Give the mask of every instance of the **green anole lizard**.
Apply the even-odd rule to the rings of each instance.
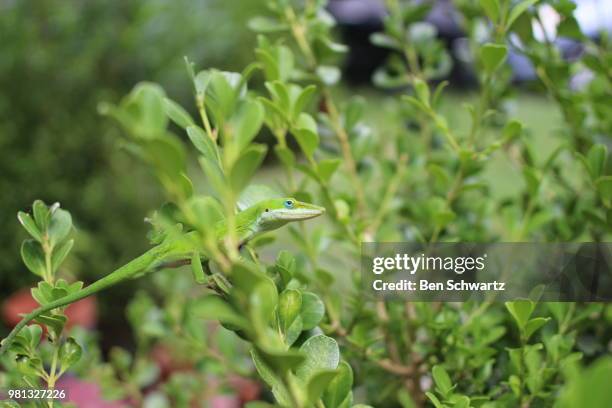
[[[41,315],[54,309],[63,307],[147,271],[155,265],[159,265],[159,261],[173,257],[181,256],[189,257],[185,245],[173,241],[160,244],[99,280],[76,292],[58,299],[46,305],[39,307],[23,317],[22,319],[2,342],[0,349],[0,355],[4,354],[19,332],[24,326]],[[260,233],[277,229],[290,222],[306,220],[316,217],[324,213],[325,209],[319,206],[298,201],[292,198],[265,199],[236,214],[236,231],[240,246],[244,244]],[[214,226],[216,238],[220,240],[227,234],[227,227],[225,220],[221,220]]]

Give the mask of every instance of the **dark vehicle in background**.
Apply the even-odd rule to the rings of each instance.
[[[345,75],[348,80],[354,82],[368,82],[374,72],[384,61],[389,52],[370,43],[370,35],[381,30],[386,13],[384,0],[330,0],[328,8],[330,12],[336,19],[342,33],[343,39],[350,49],[345,65]],[[473,70],[465,57],[466,37],[461,25],[460,16],[451,0],[435,0],[425,21],[436,27],[438,38],[444,42],[453,60],[453,69],[449,75],[457,85],[474,84]],[[576,7],[575,16],[582,32],[591,39],[597,40],[603,30],[612,34],[612,3],[608,0],[575,0]],[[555,29],[560,17],[553,8],[545,4],[536,7],[543,27],[534,25],[534,31],[539,39],[544,40],[544,32],[555,41],[566,59],[575,59],[582,51],[582,44],[578,41],[568,38],[556,37]],[[514,81],[519,82],[535,80],[535,72],[528,58],[515,51],[511,50],[508,57],[508,63],[513,71]]]

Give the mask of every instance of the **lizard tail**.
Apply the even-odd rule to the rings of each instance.
[[[21,321],[16,325],[5,339],[0,344],[0,356],[6,353],[20,331],[29,323],[41,315],[52,310],[68,305],[89,296],[124,280],[133,277],[141,272],[146,270],[163,256],[168,253],[170,246],[166,245],[161,245],[153,248],[114,271],[108,275],[91,284],[75,293],[63,297],[43,306],[37,308],[23,317]]]

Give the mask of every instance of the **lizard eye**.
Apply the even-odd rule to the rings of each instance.
[[[266,207],[265,212],[269,212],[269,208],[267,208]]]
[[[284,203],[285,208],[289,209],[293,208],[294,202],[291,200],[286,200]]]

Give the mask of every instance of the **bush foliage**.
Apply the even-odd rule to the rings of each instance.
[[[138,343],[135,354],[116,347],[108,364],[93,356],[76,370],[98,379],[118,397],[183,406],[203,398],[197,380],[212,372],[225,379],[232,373],[257,376],[272,394],[249,407],[418,407],[487,407],[606,406],[612,363],[609,354],[612,308],[604,304],[542,303],[532,298],[505,303],[408,303],[366,299],[361,290],[358,256],[362,241],[607,241],[612,225],[610,162],[607,147],[612,132],[606,95],[610,95],[610,44],[605,36],[596,43],[582,36],[574,20],[572,2],[544,0],[561,15],[557,34],[582,40],[585,49],[579,60],[565,61],[553,40],[534,41],[531,21],[539,22],[532,1],[483,0],[458,2],[469,39],[469,51],[480,85],[477,99],[461,108],[470,125],[466,132],[458,131],[439,108],[446,95],[446,82],[435,82],[448,73],[450,59],[431,25],[421,21],[431,5],[390,1],[383,31],[372,36],[372,43],[392,50],[387,64],[374,75],[375,84],[399,90],[388,96],[396,106],[394,131],[382,135],[365,121],[366,111],[377,108],[361,97],[339,98],[336,88],[342,74],[337,65],[346,49],[332,38],[334,23],[320,1],[273,0],[266,15],[253,18],[248,26],[258,33],[254,61],[240,73],[198,68],[187,60],[197,117],[173,100],[155,83],[141,83],[117,105],[103,104],[100,110],[121,124],[127,149],[149,166],[169,201],[150,215],[152,244],[190,232],[211,261],[209,270],[192,261],[191,267],[200,288],[194,288],[175,272],[162,272],[155,278],[162,295],[160,302],[141,291],[127,309]],[[288,227],[294,250],[279,251],[273,261],[259,256],[278,234],[263,236],[240,248],[236,245],[236,209],[264,198],[290,196],[327,207],[325,223]],[[535,66],[541,86],[564,115],[552,153],[544,154],[534,147],[536,137],[506,109],[514,93],[506,60],[510,47],[527,56]],[[82,353],[77,340],[62,337],[63,311],[57,311],[41,322],[51,334],[51,341],[38,348],[41,331],[36,325],[22,331],[12,350],[20,359],[4,359],[9,371],[5,381],[45,382],[49,387]],[[21,213],[20,220],[33,239],[23,244],[22,255],[27,268],[44,279],[33,291],[39,303],[75,290],[80,285],[55,278],[57,268],[37,261],[48,256],[59,261],[66,255],[67,212],[36,202],[32,217]],[[148,354],[161,343],[191,363],[193,375],[172,374],[151,397],[142,391],[160,378]],[[491,163],[504,159],[513,164],[518,194],[501,198],[492,195]],[[274,154],[283,170],[273,189],[251,182],[267,154]],[[186,153],[186,140],[192,146],[206,181],[204,194]],[[594,79],[581,89],[570,88],[572,74],[588,67]],[[226,238],[218,241],[209,227],[222,217],[229,225]],[[263,127],[275,137],[271,150],[254,140]],[[265,80],[263,90],[249,86],[257,74]],[[201,319],[221,322],[221,327],[209,331]],[[52,228],[57,217],[64,219],[60,234]],[[50,373],[41,362],[52,361]]]

